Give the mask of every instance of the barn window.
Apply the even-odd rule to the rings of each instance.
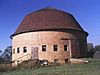
[[[58,59],[54,59],[54,63],[58,63]]]
[[[64,45],[64,51],[67,51],[68,50],[68,46],[66,45]]]
[[[68,59],[65,59],[65,63],[68,63]]]
[[[15,50],[14,48],[12,53],[15,54]]]
[[[20,52],[20,48],[18,46],[17,51],[18,54]]]
[[[46,51],[46,45],[42,45],[42,51]]]
[[[27,51],[27,47],[23,47],[23,52],[26,53]]]
[[[58,50],[58,45],[53,45],[53,50],[56,51]]]
[[[20,62],[20,60],[17,60],[17,64],[21,63]]]

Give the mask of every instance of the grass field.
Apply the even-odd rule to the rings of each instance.
[[[100,75],[100,60],[94,59],[90,59],[90,63],[86,64],[76,64],[70,65],[72,64],[66,64],[61,66],[57,66],[53,67],[54,66],[50,67],[52,66],[48,67],[43,67],[37,68],[27,69],[15,70],[3,72],[0,73],[0,75]]]

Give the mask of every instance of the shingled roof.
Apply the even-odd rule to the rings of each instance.
[[[66,12],[65,12],[61,10],[50,8],[44,8],[42,9],[41,9],[37,11],[31,13],[25,16],[25,17],[15,32],[12,36],[12,37],[18,34],[29,32],[41,30],[59,29],[59,30],[62,29],[67,29],[65,30],[70,29],[72,30],[72,29],[81,31],[85,32],[84,31],[77,21],[75,19],[70,13]]]

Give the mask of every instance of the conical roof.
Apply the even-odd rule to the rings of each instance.
[[[83,31],[84,33],[84,31],[77,21],[75,19],[70,13],[66,12],[65,12],[61,10],[50,8],[45,8],[41,9],[37,11],[31,13],[25,16],[25,17],[15,32],[12,36],[14,36],[18,34],[29,32],[41,30],[59,29],[59,30],[62,29],[66,29],[67,31],[67,29]]]

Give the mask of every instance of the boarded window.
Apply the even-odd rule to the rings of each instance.
[[[23,47],[23,52],[26,53],[27,51],[27,47]]]
[[[56,51],[58,50],[58,45],[53,45],[53,50]]]
[[[42,45],[42,51],[46,51],[46,45]]]

